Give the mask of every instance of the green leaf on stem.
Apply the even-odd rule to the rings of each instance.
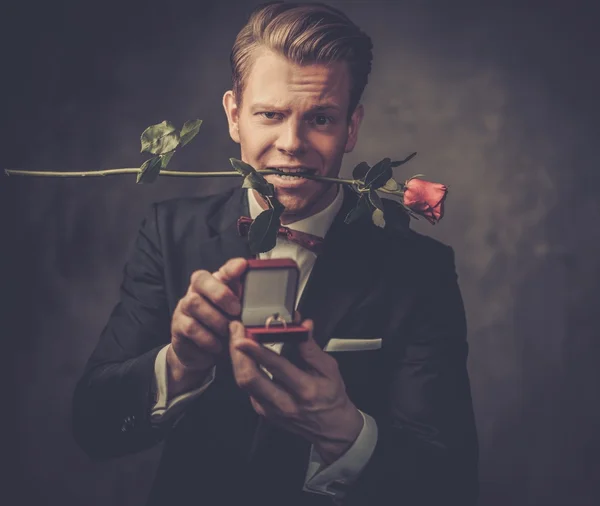
[[[352,175],[354,180],[360,180],[364,178],[368,171],[369,171],[370,167],[367,162],[363,161],[358,164],[353,170]]]
[[[194,120],[189,120],[184,124],[180,133],[180,145],[184,146],[192,140],[196,136],[203,121],[199,119]]]
[[[234,158],[230,158],[229,160],[233,168],[241,174],[241,175],[246,176],[252,173],[256,173],[255,169],[250,165],[240,160]]]
[[[393,192],[397,192],[400,188],[398,182],[396,181],[392,178],[390,178],[381,188],[388,191]]]
[[[344,220],[346,224],[350,224],[361,219],[363,217],[371,214],[371,210],[367,194],[362,194],[358,200],[356,207],[349,212],[346,216]]]
[[[368,194],[370,203],[374,208],[371,216],[373,223],[377,226],[381,228],[385,227],[384,210],[384,205],[382,200],[375,190],[371,190]]]
[[[384,185],[393,175],[390,158],[385,158],[374,165],[366,174],[364,183],[366,187],[374,190]]]
[[[370,202],[373,207],[379,209],[383,211],[384,207],[382,200],[378,193],[374,190],[372,190],[368,193],[368,197]]]
[[[160,156],[155,156],[145,161],[140,168],[140,172],[137,174],[136,183],[142,184],[145,183],[151,183],[155,181],[160,171],[162,161]]]
[[[409,161],[417,155],[417,152],[414,152],[408,156],[404,159],[399,161],[395,161],[391,162],[391,166],[393,167],[397,167]]]
[[[159,155],[172,151],[178,146],[180,141],[179,134],[171,123],[164,120],[163,122],[149,127],[141,134],[141,152],[147,152]]]
[[[384,218],[384,213],[382,210],[377,208],[373,211],[372,216],[372,220],[375,225],[381,228],[385,228],[386,222]]]
[[[169,162],[174,154],[174,151],[173,151],[160,155],[161,163],[161,169],[166,169]]]
[[[280,213],[280,215],[285,211],[285,207],[279,202],[275,196],[267,198],[267,200],[270,206],[275,209]]]
[[[280,224],[280,217],[284,207],[280,204],[264,211],[257,216],[251,225],[248,234],[249,246],[252,253],[256,254],[266,252],[274,248],[276,244],[277,235]]]
[[[247,175],[244,179],[242,186],[242,188],[249,188],[257,190],[263,197],[274,197],[274,186],[266,181],[262,175],[256,172],[252,172]]]

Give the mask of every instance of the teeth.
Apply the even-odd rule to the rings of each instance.
[[[296,168],[272,167],[275,169],[283,173],[291,174],[295,174],[303,172],[306,172],[310,174],[316,172],[312,169],[302,168]],[[307,178],[300,176],[285,175],[279,174],[277,177],[287,180],[306,180]]]
[[[295,180],[302,179],[307,179],[301,176],[283,175],[282,175],[277,176],[283,179]]]

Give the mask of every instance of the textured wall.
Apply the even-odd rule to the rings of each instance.
[[[436,228],[420,221],[414,228],[454,246],[469,319],[471,351],[469,364],[481,443],[482,505],[591,505],[600,503],[600,409],[597,395],[600,328],[596,318],[599,307],[600,207],[595,197],[600,177],[597,149],[600,77],[593,2],[482,2],[471,8],[464,2],[336,2],[373,37],[375,48],[374,71],[365,97],[366,115],[357,149],[346,158],[343,175],[358,161],[420,153],[398,177],[418,172],[451,185],[446,217]],[[5,454],[15,475],[9,483],[20,498],[10,504],[142,505],[161,448],[115,461],[92,464],[72,441],[68,421],[72,390],[116,300],[123,267],[144,211],[151,202],[176,196],[209,194],[236,184],[233,180],[161,178],[153,185],[136,185],[134,176],[82,179],[0,178],[0,196],[8,232],[2,300],[6,313],[3,338],[12,380],[4,399],[10,431]],[[232,41],[255,2],[220,2],[203,7],[200,2],[147,2],[52,2],[8,7],[5,63],[9,127],[4,134],[2,169],[79,170],[138,166],[144,158],[138,153],[138,135],[147,125],[168,119],[178,124],[195,116],[205,120],[197,140],[172,160],[173,169],[227,170],[227,159],[240,153],[228,136],[220,98],[229,85],[228,56]]]

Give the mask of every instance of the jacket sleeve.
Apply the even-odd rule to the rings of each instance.
[[[469,381],[466,364],[468,351],[465,313],[456,275],[453,250],[445,245],[441,254],[430,260],[415,288],[418,292],[413,311],[404,330],[407,339],[396,339],[393,343],[406,343],[401,346],[392,344],[386,355],[390,371],[386,399],[386,407],[376,417],[379,433],[377,444],[371,458],[358,479],[347,492],[343,505],[392,504],[411,506],[437,506],[444,504],[475,506],[478,494],[478,446]]]
[[[213,366],[210,373],[202,383],[198,387],[170,398],[168,396],[167,362],[166,358],[168,346],[164,346],[160,351],[157,356],[155,363],[154,376],[154,384],[156,388],[156,402],[151,408],[151,423],[156,424],[172,423],[174,427],[184,415],[189,404],[198,398],[211,386],[214,381],[216,373],[216,366]]]
[[[166,425],[157,426],[150,423],[150,410],[155,401],[154,371],[155,360],[161,348],[170,342],[170,329],[171,321],[165,290],[163,261],[157,222],[158,204],[153,204],[141,224],[134,245],[133,251],[124,268],[119,300],[113,310],[94,350],[74,391],[72,409],[72,429],[75,440],[91,457],[106,458],[139,451],[150,447],[162,440],[170,427]]]

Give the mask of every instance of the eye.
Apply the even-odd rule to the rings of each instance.
[[[271,111],[267,111],[259,113],[260,114],[264,117],[269,120],[277,119],[278,117],[278,113]]]
[[[314,121],[317,126],[326,126],[332,123],[334,118],[321,114],[314,116]]]

